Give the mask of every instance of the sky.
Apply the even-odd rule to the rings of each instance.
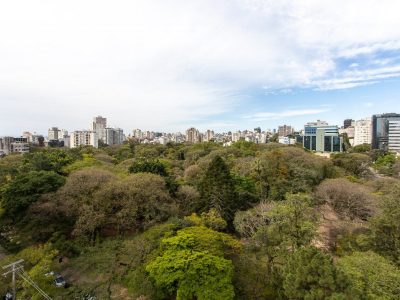
[[[201,130],[212,129],[220,132],[255,128],[272,129],[284,123],[299,129],[307,122],[321,119],[340,126],[346,118],[359,119],[377,113],[400,112],[400,1],[396,0],[189,0],[64,0],[14,0],[0,2],[0,135],[19,135],[26,130],[47,135],[48,128],[55,126],[69,130],[88,129],[94,116],[101,115],[107,117],[109,126],[122,127],[127,135],[135,128],[166,132],[184,131],[193,126]]]

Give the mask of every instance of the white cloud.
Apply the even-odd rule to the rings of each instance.
[[[330,110],[329,108],[322,108],[320,109],[302,109],[290,110],[279,112],[261,112],[250,115],[244,116],[243,118],[247,119],[251,119],[255,121],[276,120],[293,117],[309,115],[315,115],[327,112],[331,111]]]
[[[197,121],[228,112],[247,100],[244,91],[265,86],[282,94],[298,87],[326,90],[370,84],[386,78],[399,77],[398,66],[388,63],[363,71],[353,66],[348,70],[341,70],[335,61],[339,58],[351,58],[384,50],[398,50],[400,42],[399,19],[400,2],[384,0],[325,1],[313,0],[306,1],[200,0],[185,1],[181,0],[122,0],[118,1],[94,0],[79,1],[43,0],[2,1],[0,5],[0,69],[1,135],[16,129],[43,129],[55,125],[71,129],[87,127],[92,116],[99,114],[107,115],[113,124],[129,129],[138,127],[159,130],[181,130]]]

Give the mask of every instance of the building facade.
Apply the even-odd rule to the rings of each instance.
[[[281,137],[285,137],[289,135],[293,135],[294,131],[294,128],[291,126],[287,125],[283,125],[278,127],[278,136]]]
[[[214,136],[214,131],[210,130],[207,130],[204,134],[204,141],[210,142],[209,141],[213,140]]]
[[[345,120],[344,120],[343,124],[343,128],[345,129],[352,126],[355,126],[355,123],[353,119],[347,119]]]
[[[201,139],[200,134],[198,130],[192,127],[186,130],[186,142],[192,143],[196,143],[201,141]]]
[[[372,149],[388,150],[389,134],[389,121],[400,121],[400,114],[392,113],[385,113],[387,114],[372,115]]]
[[[354,146],[364,144],[371,144],[372,138],[372,122],[371,118],[367,118],[359,120],[358,119],[355,123],[354,130]]]
[[[124,140],[124,136],[123,131],[121,128],[106,128],[105,131],[105,143],[108,145],[115,145],[122,144]]]
[[[98,116],[93,118],[92,126],[91,127],[91,131],[96,132],[97,136],[98,139],[104,141],[102,142],[106,143],[106,134],[107,122],[107,118],[101,117],[103,116]]]
[[[71,148],[75,148],[81,146],[92,146],[96,148],[98,147],[98,137],[96,132],[87,130],[83,130],[79,131],[75,131],[71,134],[70,139],[70,146]]]
[[[313,123],[308,123],[304,129],[303,143],[303,147],[309,150],[319,152],[342,152],[343,150],[342,143],[343,145],[343,139],[339,134],[339,130],[338,126],[322,125],[318,126]]]
[[[398,121],[389,121],[389,125],[388,142],[388,150],[392,152],[400,153],[400,120]]]
[[[296,143],[296,139],[294,138],[290,138],[286,136],[287,137],[280,136],[278,139],[278,143],[286,145],[295,145]]]
[[[4,138],[0,138],[0,153],[7,155],[14,153],[28,153],[30,148],[29,147],[28,139],[24,137],[16,137],[18,138],[12,137],[2,137]]]
[[[48,130],[48,140],[57,140],[61,137],[59,137],[60,131],[58,128],[59,127],[53,127]]]

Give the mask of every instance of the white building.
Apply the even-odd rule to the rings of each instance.
[[[358,119],[355,123],[354,130],[354,146],[364,144],[371,144],[372,138],[372,123],[371,118],[367,118],[359,120]]]
[[[279,136],[278,141],[280,144],[291,145],[295,145],[296,143],[296,139],[287,137],[280,137]]]
[[[400,121],[389,121],[388,141],[388,149],[393,152],[400,153]]]
[[[71,148],[75,148],[81,146],[92,146],[96,148],[98,147],[98,137],[96,132],[92,131],[84,130],[80,130],[82,131],[75,131],[71,134],[70,139],[70,146]]]

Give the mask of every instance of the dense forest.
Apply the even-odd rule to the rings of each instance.
[[[327,159],[296,146],[285,146],[273,143],[258,144],[241,141],[227,147],[215,143],[148,145],[131,142],[117,146],[106,146],[96,149],[88,147],[72,149],[38,148],[25,155],[11,155],[0,159],[0,264],[4,265],[22,258],[27,274],[54,299],[84,299],[84,295],[92,295],[99,299],[176,299],[180,300],[271,299],[400,299],[400,161],[395,155],[371,149],[366,145],[357,146],[346,153],[335,154]],[[30,286],[18,279],[18,299],[41,299],[40,295]],[[68,284],[65,288],[57,287],[47,274],[51,271],[62,274]],[[0,297],[11,289],[10,276],[0,278]]]

